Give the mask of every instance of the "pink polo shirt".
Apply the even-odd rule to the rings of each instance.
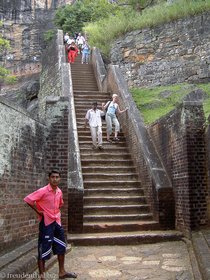
[[[45,186],[30,194],[24,198],[24,201],[34,207],[34,203],[36,203],[37,210],[42,211],[43,211],[44,218],[44,222],[46,226],[54,222],[55,220],[60,226],[61,224],[61,219],[60,208],[63,204],[63,197],[62,192],[58,186],[55,193],[52,188],[49,184]],[[43,218],[39,215],[38,216],[40,221]]]

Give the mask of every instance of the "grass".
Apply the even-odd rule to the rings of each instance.
[[[111,15],[107,18],[87,25],[85,30],[89,35],[90,40],[89,41],[91,45],[97,47],[104,53],[108,56],[111,45],[114,41],[128,32],[140,29],[156,26],[179,19],[200,14],[205,12],[210,11],[210,0],[199,0],[195,1],[185,0],[178,0],[171,4],[170,5],[166,2],[161,2],[158,4],[147,9],[143,10],[141,14],[134,11],[130,9],[126,9],[123,12],[119,13],[115,16]]]
[[[210,83],[206,84],[193,85],[185,84],[180,84],[150,88],[134,88],[130,90],[132,94],[135,102],[146,124],[150,124],[160,118],[164,116],[172,110],[179,104],[180,104],[185,96],[194,89],[198,88],[202,89],[206,92],[207,96],[204,100],[203,106],[205,115],[207,120],[210,113]]]

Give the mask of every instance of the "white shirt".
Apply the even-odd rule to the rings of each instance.
[[[68,36],[70,35],[65,34],[64,39],[65,42],[67,42],[70,37]]]
[[[74,43],[74,39],[69,38],[67,42],[68,45],[70,45],[73,41]]]
[[[81,35],[82,36],[78,36],[76,40],[77,44],[79,45],[79,44],[83,45],[85,42],[85,38]]]
[[[91,109],[87,111],[85,119],[86,118],[89,122],[89,126],[93,127],[102,126],[101,117],[103,114],[104,116],[104,112],[98,109],[96,109],[96,111],[92,109]]]

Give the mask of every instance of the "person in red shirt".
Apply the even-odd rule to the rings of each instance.
[[[68,62],[70,63],[74,63],[75,61],[75,59],[78,54],[78,49],[75,43],[76,42],[72,42],[67,48],[68,52]]]
[[[41,279],[44,279],[45,269],[45,261],[50,258],[52,252],[55,254],[57,254],[59,266],[59,279],[72,278],[77,278],[76,274],[72,272],[66,272],[64,266],[65,255],[66,249],[66,245],[64,231],[63,227],[61,225],[61,219],[60,208],[63,204],[63,195],[61,190],[58,186],[61,179],[59,171],[53,170],[49,173],[49,184],[26,196],[24,200],[38,215],[40,221],[39,228],[38,251],[38,264],[40,276]]]

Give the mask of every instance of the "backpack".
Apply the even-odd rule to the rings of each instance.
[[[105,120],[106,114],[106,113],[111,102],[110,100],[105,110],[105,114],[102,116],[101,117],[102,120]]]

